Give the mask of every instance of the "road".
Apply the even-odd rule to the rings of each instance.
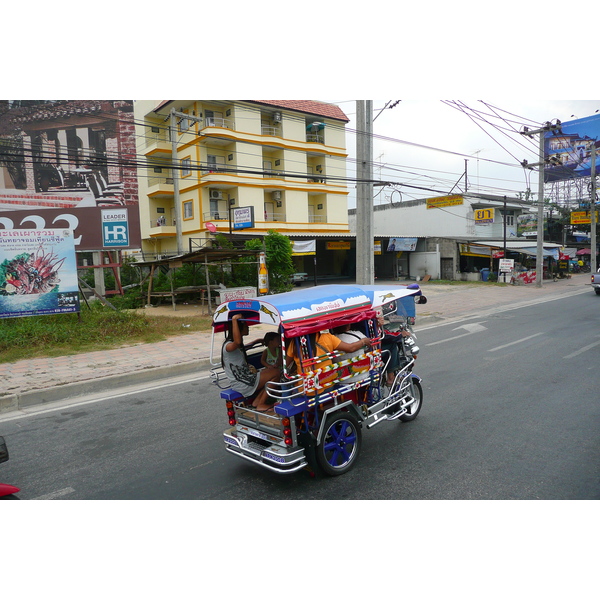
[[[440,499],[600,499],[600,409],[597,371],[600,353],[600,303],[592,293],[486,315],[480,318],[428,327],[417,332],[421,351],[415,371],[424,378],[424,406],[414,423],[385,423],[363,433],[363,449],[354,469],[342,477],[311,479],[306,472],[279,477],[225,453],[221,435],[226,426],[225,410],[205,373],[140,389],[117,390],[112,394],[46,407],[34,414],[0,417],[0,430],[9,444],[11,460],[0,467],[0,479],[22,487],[21,499],[300,499]]]

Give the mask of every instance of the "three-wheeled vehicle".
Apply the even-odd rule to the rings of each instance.
[[[410,326],[414,322],[415,304],[427,302],[418,285],[325,285],[284,293],[222,303],[214,313],[211,357],[213,382],[221,389],[220,394],[225,403],[230,428],[223,433],[226,450],[240,457],[277,473],[292,473],[304,468],[334,476],[347,472],[355,463],[360,451],[362,431],[385,421],[412,421],[419,413],[423,400],[422,380],[412,371],[419,349]],[[252,406],[252,400],[231,389],[221,362],[222,345],[217,338],[219,333],[230,331],[232,317],[237,314],[249,325],[268,325],[279,334],[281,354],[291,360],[283,360],[281,380],[269,382],[266,387],[273,409],[261,413]],[[369,340],[369,346],[347,358],[319,345],[319,336],[326,331],[336,332],[348,326]],[[261,347],[258,352],[246,351],[248,363],[260,369]]]

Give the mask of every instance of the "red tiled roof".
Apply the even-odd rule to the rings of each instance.
[[[347,122],[351,121],[337,105],[311,100],[248,100],[247,102],[257,103],[271,106],[320,116]],[[163,100],[154,110],[155,113],[172,101],[170,100]]]
[[[275,107],[288,109],[320,116],[349,122],[350,120],[337,105],[311,100],[252,100],[251,102],[273,106]]]

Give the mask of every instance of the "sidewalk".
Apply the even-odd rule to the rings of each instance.
[[[211,332],[183,335],[153,344],[142,344],[116,349],[55,358],[41,358],[1,364],[3,384],[0,394],[0,414],[36,405],[114,389],[121,386],[138,384],[173,377],[196,373],[209,368]],[[540,290],[533,284],[518,286],[501,286],[477,284],[447,285],[428,283],[422,285],[423,294],[429,299],[427,304],[417,306],[416,330],[447,321],[458,320],[504,309],[582,293],[592,294],[589,274],[578,274],[569,279],[545,282]],[[169,306],[169,314],[182,317],[184,323],[190,309],[178,306],[176,312]],[[252,328],[249,338],[260,337],[264,332],[259,325]],[[216,341],[221,344],[220,334]]]

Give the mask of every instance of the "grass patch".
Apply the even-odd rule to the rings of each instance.
[[[132,310],[115,311],[94,302],[91,309],[82,308],[80,319],[76,313],[35,317],[24,317],[8,319],[0,319],[0,363],[13,362],[25,359],[63,356],[121,347],[127,345],[158,342],[176,335],[184,335],[200,331],[211,331],[211,317],[186,317],[185,324],[190,326],[184,328],[182,319],[175,317],[147,316]]]

